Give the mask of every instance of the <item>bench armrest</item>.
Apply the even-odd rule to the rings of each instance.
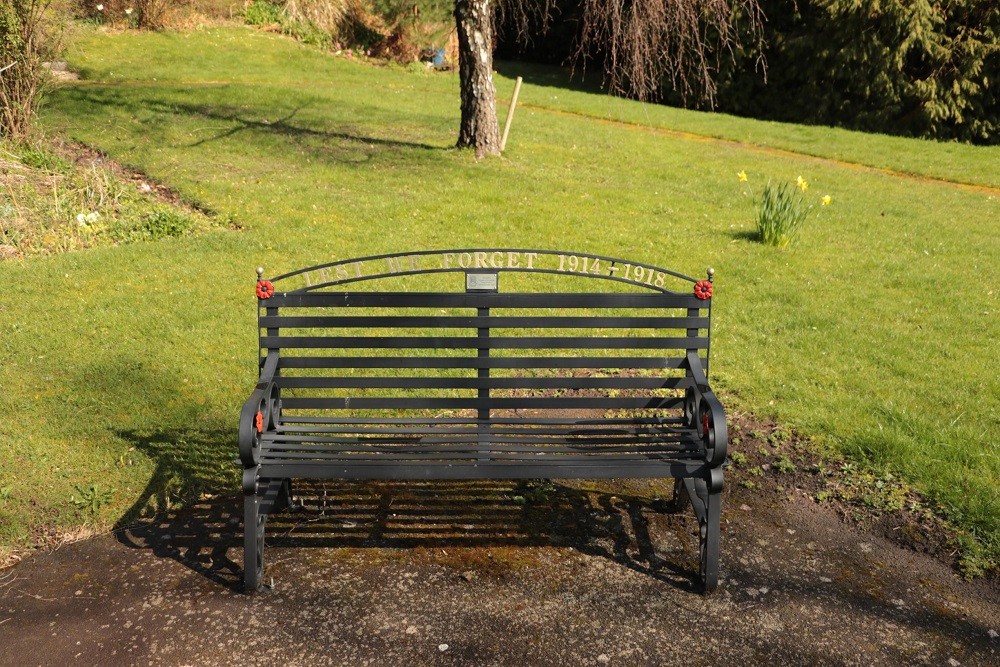
[[[727,455],[728,437],[725,412],[720,402],[711,390],[698,353],[690,350],[687,354],[687,364],[695,385],[688,389],[685,401],[685,415],[689,421],[689,426],[697,427],[705,442],[706,448],[706,460],[711,467],[719,467],[725,462]]]
[[[263,430],[269,430],[278,420],[276,394],[274,380],[279,358],[278,353],[274,351],[269,353],[264,363],[257,386],[244,404],[240,414],[238,437],[240,460],[245,467],[253,467],[259,463],[260,433],[257,429],[257,413],[261,413]]]

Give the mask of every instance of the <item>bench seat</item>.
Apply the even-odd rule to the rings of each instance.
[[[680,419],[581,419],[497,418],[486,422],[463,418],[352,420],[312,418],[290,419],[261,436],[260,469],[261,477],[363,479],[522,479],[545,478],[684,477],[702,475],[705,469],[704,444],[697,429],[685,427]]]

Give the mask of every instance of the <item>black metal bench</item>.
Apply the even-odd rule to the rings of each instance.
[[[595,255],[533,250],[493,249],[419,252],[352,259],[299,270],[266,281],[258,268],[257,288],[260,341],[260,380],[241,412],[239,439],[245,497],[245,588],[252,592],[262,585],[265,517],[291,504],[291,479],[394,479],[675,478],[675,503],[690,501],[700,525],[700,578],[706,593],[717,587],[723,471],[727,440],[724,410],[708,386],[712,274],[702,281],[650,265]]]

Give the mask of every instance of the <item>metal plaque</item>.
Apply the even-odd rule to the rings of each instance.
[[[466,291],[498,291],[498,273],[478,273],[468,272],[466,275]]]

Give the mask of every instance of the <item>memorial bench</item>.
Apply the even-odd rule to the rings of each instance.
[[[708,386],[712,279],[701,281],[654,266],[589,254],[503,249],[416,252],[346,260],[295,271],[266,280],[257,272],[260,381],[240,412],[239,443],[245,498],[244,583],[248,593],[262,586],[265,518],[292,503],[291,479],[381,480],[675,478],[675,507],[690,502],[700,526],[700,583],[707,593],[718,583],[721,497],[727,438],[724,410]]]

